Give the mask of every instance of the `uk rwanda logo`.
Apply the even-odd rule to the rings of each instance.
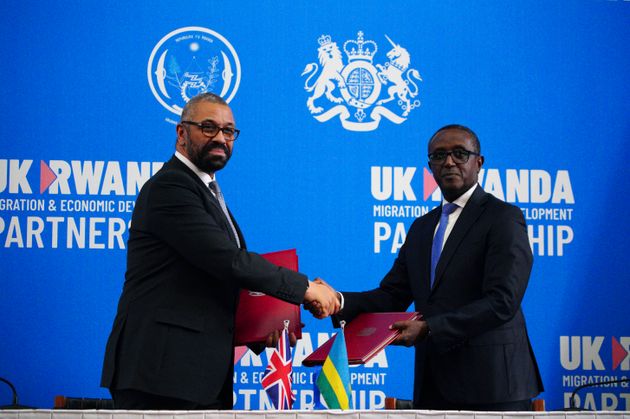
[[[240,62],[235,50],[228,40],[215,31],[201,27],[185,27],[173,31],[166,35],[158,42],[151,53],[147,68],[147,75],[150,88],[156,99],[164,108],[177,115],[181,115],[181,111],[188,100],[198,94],[208,92],[216,93],[222,97],[229,103],[235,95],[240,84],[241,72]]]
[[[318,38],[318,63],[308,63],[301,75],[306,77],[304,89],[312,95],[307,100],[308,109],[315,119],[322,123],[338,116],[344,128],[351,131],[372,131],[378,128],[381,118],[385,118],[396,124],[400,124],[406,121],[411,111],[420,106],[418,82],[423,81],[417,69],[410,67],[411,59],[409,51],[385,36],[392,48],[385,54],[389,61],[383,64],[373,64],[379,48],[374,40],[364,40],[364,33],[360,31],[356,40],[346,40],[342,46],[349,64],[344,65],[342,53],[336,42],[328,35],[323,35]]]

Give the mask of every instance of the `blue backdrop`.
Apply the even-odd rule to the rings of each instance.
[[[0,375],[14,381],[24,404],[50,408],[54,395],[108,397],[99,384],[102,356],[124,278],[127,228],[138,187],[173,153],[177,112],[187,98],[205,89],[221,93],[229,100],[242,133],[229,166],[219,175],[226,198],[245,234],[250,250],[263,252],[297,247],[303,273],[324,278],[342,291],[374,288],[392,263],[412,220],[438,204],[440,197],[427,171],[426,142],[435,129],[449,123],[467,124],[479,134],[486,161],[480,182],[485,189],[524,209],[536,262],[523,306],[547,391],[543,395],[550,410],[568,406],[568,396],[578,384],[630,376],[630,321],[627,252],[628,225],[623,209],[628,206],[625,152],[630,144],[630,2],[626,1],[342,2],[252,2],[182,1],[174,2],[4,1],[0,41],[3,88],[0,163]],[[380,408],[385,395],[411,398],[411,348],[389,348],[371,364],[351,369],[357,408]],[[312,370],[300,366],[300,360],[334,331],[328,321],[317,321],[304,312],[305,336],[294,350],[298,408],[312,407]],[[268,359],[248,354],[239,360],[235,377],[236,408],[265,409],[259,379]],[[580,392],[578,405],[592,409],[630,410],[629,386],[616,385]],[[1,388],[0,397],[10,403],[9,389]]]

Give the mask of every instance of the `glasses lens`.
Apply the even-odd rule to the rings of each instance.
[[[446,153],[442,151],[438,151],[438,152],[431,153],[429,156],[430,161],[435,162],[441,162],[445,160],[447,153]]]
[[[229,140],[233,140],[234,139],[235,131],[233,128],[223,128],[222,131],[225,138]]]
[[[452,155],[453,159],[456,163],[466,163],[468,160],[470,154],[467,150],[457,149],[452,151]]]
[[[212,138],[218,134],[219,129],[216,125],[210,124],[203,124],[201,127],[203,133],[207,136]]]

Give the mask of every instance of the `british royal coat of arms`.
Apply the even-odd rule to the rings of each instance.
[[[318,37],[318,63],[313,62],[306,65],[302,75],[306,77],[304,89],[311,94],[307,100],[308,111],[321,123],[338,116],[344,128],[351,131],[372,131],[378,128],[381,118],[385,118],[396,124],[405,122],[411,111],[420,106],[418,82],[423,81],[417,69],[410,68],[410,55],[408,51],[385,35],[386,39],[392,47],[386,54],[388,61],[383,64],[373,64],[378,48],[376,42],[364,39],[364,33],[360,31],[356,40],[347,40],[343,45],[343,51],[348,59],[345,66],[341,50],[328,34]]]

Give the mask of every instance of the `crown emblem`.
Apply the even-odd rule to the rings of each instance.
[[[326,45],[331,43],[331,36],[329,35],[321,35],[317,40],[319,45],[322,46]]]
[[[360,30],[357,35],[357,41],[349,40],[344,43],[343,48],[348,58],[349,62],[357,60],[363,60],[371,62],[378,49],[377,45],[373,40],[364,41],[364,33]]]

